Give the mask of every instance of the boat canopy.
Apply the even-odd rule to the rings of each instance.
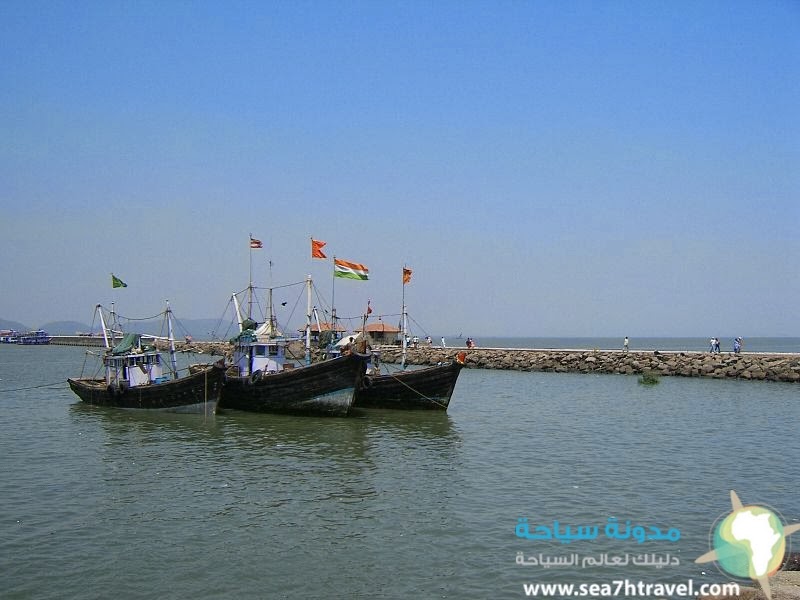
[[[256,334],[259,340],[275,338],[276,337],[282,337],[283,333],[274,326],[274,323],[272,323],[268,320],[256,329]]]
[[[334,348],[341,348],[349,344],[354,343],[363,337],[361,332],[356,332],[358,333],[353,333],[344,335],[341,340],[340,340],[334,344]]]
[[[252,327],[246,327],[237,335],[230,339],[231,343],[247,344],[257,342],[266,342],[278,337],[282,337],[282,333],[278,330],[270,326],[269,321],[259,326],[253,320],[245,320],[242,325],[252,325]]]
[[[140,348],[144,351],[151,351],[155,349],[155,347],[151,345],[143,346],[141,343],[141,335],[136,333],[128,333],[123,338],[112,350],[112,355],[120,355],[130,353],[135,348]]]

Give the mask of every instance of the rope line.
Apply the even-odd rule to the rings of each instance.
[[[12,389],[0,389],[0,393],[21,391],[33,389],[45,388],[58,386],[62,387],[64,382],[58,382],[56,383],[52,383],[42,384],[34,386],[25,387]]]
[[[434,399],[427,396],[418,390],[404,382],[395,374],[387,371],[387,375],[391,376],[393,379],[413,392],[422,398],[428,401],[438,405],[446,409],[447,407],[446,405]]]

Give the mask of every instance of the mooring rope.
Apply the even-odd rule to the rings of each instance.
[[[438,405],[447,410],[447,405],[427,396],[418,390],[404,382],[397,376],[393,373],[389,372],[387,368],[387,374],[389,375],[399,383],[407,388],[422,398],[428,401]]]
[[[52,383],[42,384],[34,386],[25,387],[12,389],[0,389],[0,393],[21,391],[33,389],[52,387],[59,386],[59,387],[63,386],[63,382]]]

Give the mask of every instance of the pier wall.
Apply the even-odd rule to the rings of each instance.
[[[59,335],[55,336],[51,336],[50,344],[57,345],[84,346],[104,346],[104,341],[102,337],[90,336],[81,336],[75,335],[71,336],[63,335]]]
[[[631,375],[649,373],[667,376],[729,378],[800,383],[800,354],[746,353],[723,353],[659,351],[557,350],[475,348],[471,349],[425,347],[408,349],[407,363],[421,365],[433,365],[439,362],[454,360],[459,351],[466,354],[466,365],[473,368],[552,372],[627,374]],[[401,359],[401,348],[394,346],[381,346],[381,357],[384,362],[396,363]]]
[[[464,352],[466,356],[465,366],[473,368],[568,373],[599,373],[635,375],[649,373],[666,376],[730,378],[800,383],[800,354],[758,353],[718,353],[678,351],[561,350],[555,349],[479,348],[469,349],[432,347],[408,348],[407,363],[417,365],[434,365],[440,362],[455,360],[458,353]],[[195,342],[187,345],[183,342],[175,342],[178,350],[218,356],[230,355],[233,347],[227,342]],[[73,343],[77,345],[102,345],[102,339],[77,336],[61,336],[50,343]],[[380,346],[382,362],[400,363],[402,349],[398,346]],[[303,351],[299,344],[291,354],[302,358]],[[314,350],[311,355],[315,361],[319,358],[319,350]]]

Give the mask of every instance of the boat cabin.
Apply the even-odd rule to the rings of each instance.
[[[162,383],[170,379],[163,376],[163,368],[161,355],[155,351],[141,354],[132,354],[124,356],[107,356],[104,361],[106,372],[106,381],[108,385],[124,386],[133,387],[155,383]]]
[[[103,358],[106,375],[106,384],[118,387],[133,387],[167,382],[169,377],[164,375],[164,368],[161,354],[152,346],[142,345],[140,334],[129,334]]]
[[[273,339],[266,341],[259,341],[255,335],[249,336],[243,335],[237,340],[233,357],[233,364],[237,368],[239,376],[250,376],[257,371],[264,373],[275,373],[294,366],[293,363],[286,363],[285,349],[288,339]]]

